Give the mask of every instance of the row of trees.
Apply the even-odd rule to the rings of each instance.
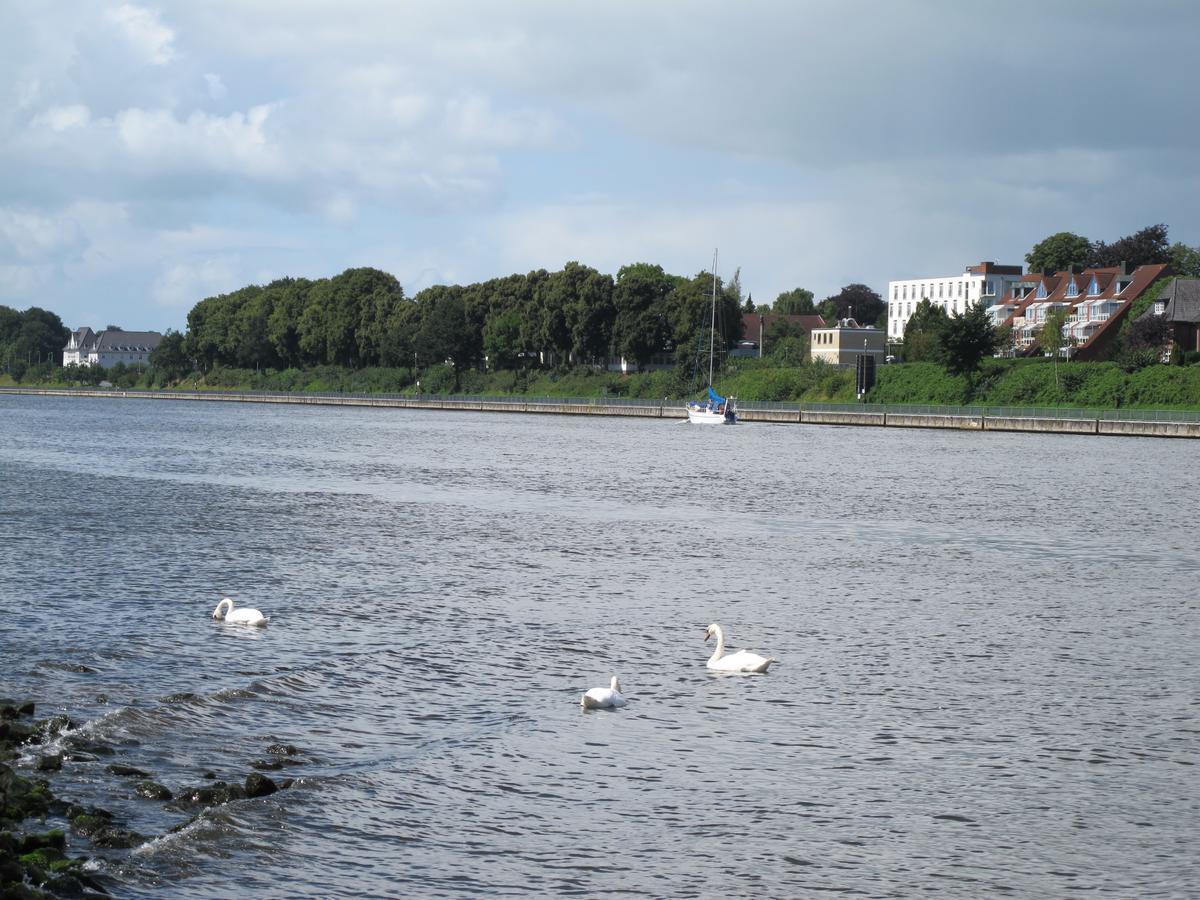
[[[1025,259],[1031,272],[1064,270],[1074,265],[1086,268],[1118,266],[1123,262],[1133,266],[1170,263],[1177,276],[1200,277],[1200,248],[1191,247],[1180,242],[1169,244],[1168,229],[1164,223],[1146,227],[1111,243],[1090,240],[1084,236],[1064,231],[1051,235],[1039,242],[1026,254]]]
[[[743,306],[743,311],[792,315],[819,315],[827,322],[853,317],[861,325],[886,325],[887,304],[876,291],[861,283],[853,283],[842,288],[839,294],[831,295],[817,305],[813,292],[803,288],[797,288],[780,294],[772,304],[756,307],[750,297]]]
[[[61,365],[62,351],[68,340],[70,332],[55,313],[36,307],[32,307],[22,312],[0,304],[0,370],[17,378],[22,377],[27,369],[38,366]]]
[[[666,273],[660,266],[642,263],[622,267],[615,278],[572,261],[559,271],[516,274],[466,286],[442,285],[427,288],[409,300],[394,276],[373,268],[350,269],[333,278],[313,280],[287,278],[201,300],[189,313],[186,336],[169,334],[151,362],[164,368],[193,364],[203,372],[217,365],[239,368],[304,368],[333,364],[351,369],[372,366],[425,366],[450,360],[460,369],[486,362],[493,369],[514,369],[536,363],[603,363],[614,353],[643,366],[667,348],[683,363],[708,347],[712,275],[702,272],[690,279]],[[719,339],[727,348],[741,339],[740,289],[717,283]]]

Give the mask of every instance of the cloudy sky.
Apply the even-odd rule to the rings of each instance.
[[[610,0],[604,3],[540,0],[405,3],[398,0],[218,0],[162,2],[0,0],[0,305],[51,308],[71,327],[183,330],[190,306],[207,296],[287,275],[316,278],[367,264],[394,273],[410,296],[430,284],[468,282],[579,261],[609,273],[642,260],[688,276],[708,267],[717,247],[723,277],[740,267],[742,284],[760,303],[797,286],[823,297],[856,280],[883,292],[889,279],[952,274],[983,259],[1019,264],[1033,243],[1060,229],[1107,240],[1165,221],[1172,240],[1200,245],[1199,91],[1194,66],[1200,43],[1200,5],[1188,0],[1013,0],[989,4],[942,0]]]

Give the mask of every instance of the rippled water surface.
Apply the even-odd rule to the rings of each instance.
[[[132,850],[92,850],[111,891],[121,897],[533,896],[819,896],[1191,897],[1200,893],[1196,828],[1200,818],[1196,495],[1199,445],[1188,441],[753,425],[702,430],[667,421],[3,396],[0,408],[0,693],[37,700],[39,716],[64,713],[116,756],[69,762],[50,779],[59,796],[105,807],[147,840]],[[141,768],[175,792],[215,776],[239,782],[283,742],[299,752],[270,777],[296,779],[287,790],[198,812],[135,796],[129,779],[107,774],[112,761]],[[709,675],[703,628],[717,620],[732,643],[779,658],[767,676]],[[209,615],[224,594],[272,616],[264,631],[215,624]],[[578,695],[617,673],[630,704],[617,712],[581,712]]]

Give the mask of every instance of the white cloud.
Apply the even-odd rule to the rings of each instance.
[[[162,24],[157,11],[152,10],[126,3],[106,11],[106,19],[119,28],[129,45],[140,53],[145,61],[156,66],[164,66],[177,56],[173,44],[176,35],[173,30]]]
[[[214,73],[208,72],[203,75],[207,89],[208,95],[212,100],[217,101],[223,100],[227,94],[228,90],[220,76]]]
[[[239,288],[246,284],[244,269],[241,259],[237,254],[204,258],[194,262],[181,262],[165,266],[154,280],[150,293],[154,303],[164,306],[185,309],[189,309],[202,299]]]
[[[266,104],[253,107],[245,113],[235,112],[227,116],[215,116],[196,110],[184,119],[179,119],[169,110],[126,109],[114,117],[116,131],[125,150],[135,157],[166,169],[200,169],[241,173],[269,178],[280,176],[285,165],[278,148],[271,143],[263,128],[274,108]]]
[[[91,118],[89,109],[81,104],[71,104],[73,105],[52,107],[37,115],[33,121],[33,126],[44,126],[55,132],[60,132],[87,125]]]

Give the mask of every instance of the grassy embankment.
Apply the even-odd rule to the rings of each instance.
[[[988,359],[974,376],[953,376],[937,365],[920,362],[879,367],[877,384],[866,399],[871,403],[1046,407],[1200,409],[1200,365],[1153,365],[1130,372],[1113,363],[1056,362],[1043,359]],[[456,390],[453,370],[447,367],[346,370],[334,366],[313,369],[258,372],[251,370],[217,369],[204,376],[193,375],[171,385],[147,371],[130,369],[110,377],[115,387],[127,389],[173,387],[190,390],[205,389],[402,394],[461,394],[481,396],[604,397],[675,400],[699,395],[689,379],[670,371],[624,375],[580,369],[568,372],[462,372]],[[745,402],[846,403],[855,401],[854,372],[820,364],[791,367],[773,366],[769,360],[741,359],[730,362],[716,377],[718,389]],[[28,386],[62,386],[69,383],[63,369],[52,369],[21,381]],[[14,384],[10,378],[0,376],[0,384]]]

